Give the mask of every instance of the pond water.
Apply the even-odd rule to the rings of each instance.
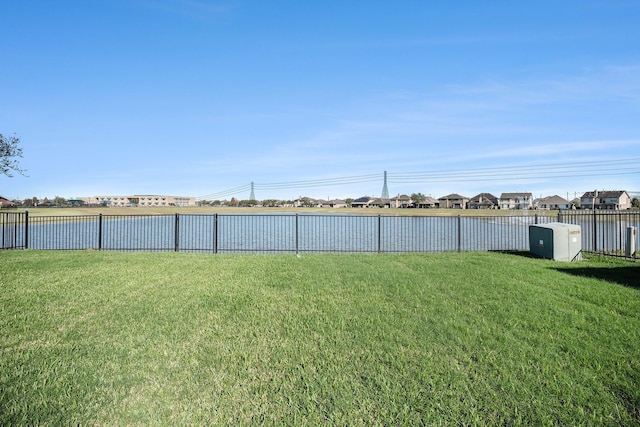
[[[424,252],[509,250],[528,250],[528,226],[536,221],[535,216],[499,217],[454,217],[334,215],[200,215],[53,217],[30,218],[29,223],[29,249],[92,249],[130,251],[193,251],[223,253],[265,252]],[[554,218],[540,217],[538,221],[548,222]]]

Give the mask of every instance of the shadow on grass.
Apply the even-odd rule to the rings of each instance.
[[[502,253],[505,254],[519,256],[527,258],[536,258],[540,259],[540,258],[534,255],[532,255],[530,251],[526,251],[506,250],[498,250],[496,251],[489,251],[492,252]]]
[[[578,263],[559,263],[560,265],[549,268],[560,272],[576,276],[601,280],[610,282],[637,289],[640,289],[640,263],[629,263],[629,265],[605,267],[589,266],[580,267]],[[530,251],[495,251],[498,252],[528,258],[542,259],[539,256],[532,255]]]
[[[636,265],[608,267],[553,267],[554,270],[571,275],[589,278],[593,278],[618,284],[637,289],[640,289],[640,264],[634,264]]]

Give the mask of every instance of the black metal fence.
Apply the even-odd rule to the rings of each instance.
[[[27,240],[28,240],[28,228],[25,226],[28,215],[27,213],[12,212],[0,212],[0,249],[13,249],[24,248]]]
[[[529,225],[558,221],[582,225],[583,251],[624,255],[626,227],[630,225],[640,226],[640,213],[623,212],[611,214],[572,211],[550,216],[528,213],[510,216],[423,216],[268,214],[201,214],[133,215],[31,216],[27,213],[0,213],[0,224],[2,236],[1,249],[77,250],[88,249],[118,251],[171,251],[221,253],[320,253],[324,252],[377,253],[468,251],[510,251],[529,250]]]
[[[597,253],[605,255],[623,256],[627,253],[628,245],[638,249],[640,243],[638,230],[640,230],[640,211],[605,211],[596,210],[592,211],[561,211],[558,215],[558,221],[561,222],[580,225],[582,238],[582,250],[586,252]],[[632,238],[636,243],[627,240],[628,227],[635,227],[636,233]],[[638,257],[637,251],[633,256]]]

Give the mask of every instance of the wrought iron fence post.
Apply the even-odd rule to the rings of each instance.
[[[593,253],[597,252],[597,220],[596,211],[594,208],[593,213]]]
[[[175,244],[174,247],[174,251],[177,252],[179,251],[179,215],[177,212],[175,215],[175,224],[174,231],[175,229],[174,240]]]
[[[17,249],[18,247],[18,234],[19,228],[18,230],[19,224],[19,219],[21,216],[20,214],[16,214],[14,221],[14,229],[13,236],[14,234],[13,243],[13,249]],[[3,238],[4,240],[4,235]]]
[[[618,249],[622,252],[623,245],[622,242],[623,242],[625,237],[624,235],[626,231],[625,229],[624,231],[622,226],[620,226],[622,223],[622,217],[623,215],[621,211],[618,211],[617,215],[618,217],[616,222],[618,225],[617,227],[619,232]]]
[[[28,241],[29,243],[29,214],[28,210],[25,210],[25,229],[24,236],[25,240],[24,244],[24,248],[27,249],[29,248]]]
[[[381,251],[381,215],[378,215],[378,235],[377,248],[377,252],[380,253]]]
[[[534,224],[536,224],[537,226],[538,222],[538,215],[537,212],[534,216]]]
[[[461,243],[462,239],[461,226],[461,215],[457,215],[457,251],[460,252],[461,252]]]
[[[214,216],[213,227],[214,225],[213,236],[213,250],[214,254],[217,254],[218,250],[218,216],[217,212]]]
[[[98,250],[102,250],[102,246],[103,226],[103,214],[101,213],[99,214],[98,223]]]
[[[299,217],[297,212],[295,215],[295,249],[296,255],[299,254]]]
[[[8,224],[12,224],[8,221],[10,217],[8,213],[0,213],[0,223],[2,234],[2,245],[0,249],[7,249],[7,246],[5,242],[5,228]],[[20,215],[16,214],[13,218],[13,230],[14,228],[13,237],[14,235],[13,241],[13,245],[12,249],[17,249],[17,226],[19,221]]]

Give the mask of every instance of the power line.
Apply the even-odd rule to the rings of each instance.
[[[390,174],[390,178],[395,182],[413,183],[432,182],[450,182],[476,180],[480,181],[502,179],[520,179],[587,176],[591,174],[606,175],[611,175],[635,173],[640,173],[640,158],[629,159],[585,162],[575,162],[571,164],[542,164],[522,166],[509,166],[489,168],[481,168],[452,171],[441,170],[425,172],[411,172]]]
[[[525,174],[517,176],[509,175],[483,175],[467,176],[431,177],[419,179],[396,179],[390,180],[394,183],[412,183],[416,184],[423,183],[448,183],[459,182],[482,181],[526,180],[537,179],[572,178],[591,176],[608,176],[621,175],[640,174],[640,170],[631,170],[627,169],[619,169],[615,172],[607,171],[586,171],[583,173],[564,173],[558,172],[555,174]]]
[[[346,177],[342,177],[322,179],[307,180],[286,182],[280,182],[261,184],[256,184],[256,188],[263,190],[279,189],[302,188],[319,187],[350,184],[357,183],[374,182],[380,180],[383,174],[370,174],[368,175],[362,175]]]
[[[251,188],[249,183],[245,185],[226,190],[216,193],[214,193],[199,197],[196,199],[203,200],[212,200],[236,195],[237,194],[246,191]]]
[[[429,183],[448,183],[478,181],[518,180],[572,178],[591,176],[610,176],[640,174],[640,158],[576,162],[569,163],[541,164],[479,168],[459,170],[440,170],[416,172],[384,173],[306,180],[265,183],[251,183],[196,198],[202,200],[223,198],[256,189],[263,190],[280,190],[313,188],[375,182],[384,179],[384,185],[388,181],[392,183],[414,184]]]

